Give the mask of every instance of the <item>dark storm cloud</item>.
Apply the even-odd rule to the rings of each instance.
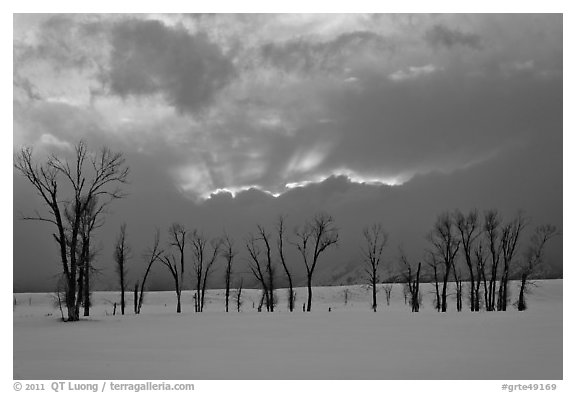
[[[366,172],[380,168],[394,172],[403,170],[420,172],[424,168],[444,169],[449,170],[464,166],[468,163],[486,158],[497,152],[504,152],[520,143],[534,143],[549,138],[551,124],[559,133],[558,122],[562,115],[562,80],[557,78],[543,78],[534,73],[508,75],[497,71],[473,78],[468,77],[460,68],[441,69],[411,80],[397,81],[367,76],[358,91],[329,97],[334,134],[338,136],[338,142],[322,164],[326,167],[343,166]]]
[[[425,32],[425,39],[432,47],[445,47],[449,48],[461,46],[477,50],[482,49],[482,41],[480,36],[476,34],[463,32],[457,29],[452,29],[442,25],[436,25]]]
[[[112,30],[110,67],[103,76],[105,82],[109,85],[111,92],[120,96],[161,94],[181,112],[198,112],[211,104],[215,96],[229,81],[234,73],[234,67],[229,58],[224,55],[219,47],[211,42],[205,34],[191,35],[181,27],[168,27],[159,21],[126,20],[116,25]]]

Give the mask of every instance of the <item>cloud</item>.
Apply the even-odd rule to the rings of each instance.
[[[43,134],[40,138],[40,144],[41,144],[48,147],[48,148],[53,147],[59,150],[72,150],[72,146],[69,142],[65,141],[63,141],[50,134]]]
[[[359,57],[381,53],[388,53],[395,50],[395,44],[392,40],[370,31],[354,31],[341,34],[335,38],[323,41],[314,40],[309,37],[294,39],[280,43],[272,42],[264,44],[261,49],[261,54],[265,62],[277,67],[290,71],[310,72],[315,70],[334,71],[342,72],[346,68],[346,64],[357,61]]]
[[[397,82],[414,79],[431,74],[438,71],[443,70],[431,64],[420,66],[421,67],[411,66],[404,70],[399,70],[389,75],[390,79]]]
[[[446,26],[438,24],[427,30],[424,37],[427,43],[433,47],[437,48],[446,47],[444,48],[465,47],[478,50],[483,48],[481,37],[476,34],[463,32],[457,29],[452,29]]]
[[[530,72],[535,70],[535,64],[533,60],[529,60],[525,61],[517,61],[509,63],[505,63],[501,65],[501,68],[504,73],[508,75],[512,73],[517,73]]]
[[[403,183],[415,175],[437,171],[451,172],[491,158],[514,146],[544,138],[538,133],[558,115],[555,106],[561,97],[561,50],[557,18],[447,15],[418,16],[312,15],[211,15],[192,18],[173,15],[95,16],[72,15],[41,19],[39,24],[20,28],[15,48],[28,55],[19,56],[15,113],[15,141],[37,141],[45,133],[67,142],[88,134],[100,141],[155,159],[177,188],[190,195],[207,195],[214,190],[240,190],[253,187],[276,194],[287,190],[287,185],[307,184],[343,173],[359,182]],[[481,46],[483,50],[439,51],[437,47]],[[547,78],[538,77],[540,68],[553,70]]]
[[[183,113],[197,113],[210,105],[219,91],[228,83],[234,74],[234,67],[230,59],[224,55],[219,47],[211,42],[205,34],[191,35],[181,27],[168,27],[156,20],[141,20],[131,19],[115,25],[111,32],[112,36],[111,40],[112,50],[109,68],[104,71],[102,78],[112,93],[122,97],[160,94],[172,105]]]

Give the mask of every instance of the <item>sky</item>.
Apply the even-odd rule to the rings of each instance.
[[[259,223],[272,230],[278,214],[285,214],[290,231],[320,210],[333,215],[341,234],[341,244],[319,263],[318,284],[339,283],[361,271],[362,228],[380,221],[390,235],[384,257],[393,271],[400,246],[417,262],[428,245],[425,238],[439,212],[456,209],[499,209],[506,221],[522,208],[530,218],[531,228],[538,223],[554,223],[562,232],[562,115],[563,57],[562,16],[553,14],[416,14],[245,14],[135,15],[15,14],[13,30],[13,151],[32,145],[39,158],[50,152],[66,155],[81,138],[94,150],[103,145],[124,153],[131,170],[128,197],[113,204],[104,226],[96,235],[100,251],[97,264],[102,271],[99,287],[113,290],[112,245],[122,222],[126,222],[134,254],[128,272],[135,281],[145,270],[142,254],[152,240],[155,228],[161,229],[164,237],[172,221],[215,237],[225,230],[235,238],[239,253],[238,272],[246,271],[245,238]],[[19,220],[19,215],[44,208],[29,183],[13,171],[14,290],[50,290],[60,269],[49,224]],[[545,254],[555,275],[562,274],[562,238],[555,239]],[[167,288],[166,268],[155,266],[154,288]],[[303,264],[291,249],[289,259],[303,284]],[[224,270],[216,270],[212,285],[218,286]]]

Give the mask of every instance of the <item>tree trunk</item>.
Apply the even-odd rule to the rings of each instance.
[[[225,300],[225,312],[228,312],[229,310],[229,296],[230,292],[229,281],[226,282]]]
[[[80,307],[83,294],[84,271],[84,265],[83,267],[81,263],[79,270],[78,279],[78,288],[76,302],[76,309],[75,311],[79,316],[80,312]]]
[[[508,269],[506,265],[503,273],[500,283],[498,303],[498,310],[501,311],[506,311],[507,307],[507,300],[508,293],[507,289],[508,285]]]
[[[471,264],[469,264],[470,284],[470,309],[472,312],[476,311],[475,309],[476,299],[475,286],[475,282],[473,274],[473,268]]]
[[[179,283],[179,281],[177,277],[175,277],[175,283],[177,299],[177,313],[181,313],[181,289]]]
[[[84,276],[84,291],[83,295],[84,311],[84,316],[89,316],[89,311],[91,306],[90,295],[90,283],[91,265],[89,257],[85,261]]]
[[[519,294],[518,305],[518,311],[522,311],[526,310],[525,294],[525,290],[527,279],[527,274],[523,272],[521,279],[521,285]]]
[[[269,290],[269,297],[268,295],[269,303],[269,310],[270,312],[274,312],[274,280],[272,267],[269,264],[268,269],[269,277],[269,286],[268,284]]]
[[[495,308],[496,300],[496,288],[497,284],[496,281],[498,269],[498,263],[494,264],[493,262],[494,265],[491,270],[492,270],[492,275],[490,281],[489,307],[487,307],[487,311],[494,311],[496,307]]]
[[[378,311],[377,310],[377,300],[376,293],[377,295],[376,280],[374,275],[372,282],[372,307],[374,312]]]
[[[68,316],[68,321],[78,321],[79,319],[79,314],[77,311],[75,301],[75,285],[70,285],[70,283],[69,282],[66,297],[66,301]],[[76,282],[73,280],[68,280],[74,282]]]
[[[289,304],[288,302],[290,312],[293,312],[294,308],[294,293],[292,280],[290,276],[288,276],[289,282]]]
[[[485,307],[486,311],[489,311],[489,288],[487,284],[486,276],[484,272],[483,274],[483,283],[484,291]]]
[[[420,299],[419,298],[419,280],[421,265],[419,262],[415,280],[412,285],[412,311],[415,312],[419,312]]]
[[[441,304],[439,288],[439,284],[437,274],[437,269],[435,265],[434,267],[434,281],[435,287],[436,303],[435,307],[439,313],[441,305]]]
[[[448,281],[449,267],[444,277],[443,284],[441,300],[441,312],[446,312],[447,310],[447,283]]]
[[[312,285],[311,280],[312,282],[312,277],[309,273],[307,276],[307,289],[308,293],[307,306],[307,312],[310,312],[311,310],[312,292]]]
[[[120,276],[121,296],[121,314],[124,315],[125,313],[125,289],[124,274],[123,270],[124,268],[125,267],[121,266],[120,271]]]
[[[475,312],[479,312],[480,308],[480,291],[479,293],[481,282],[481,278],[479,274],[478,274],[474,290],[475,290],[475,297],[474,310]]]
[[[134,314],[137,314],[138,304],[138,292],[139,284],[137,281],[134,288],[133,299]]]

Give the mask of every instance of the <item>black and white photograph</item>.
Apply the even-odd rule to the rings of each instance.
[[[115,381],[142,382],[141,391],[159,390],[149,385],[163,380],[160,390],[210,390],[209,381],[327,381],[326,390],[341,381],[496,381],[489,391],[566,390],[563,293],[570,308],[571,287],[563,290],[563,167],[563,46],[563,13],[553,13],[255,13],[13,13],[12,146],[12,375],[15,390],[78,391],[92,389],[86,381],[109,381],[97,391],[131,390]],[[248,391],[271,390],[265,383]]]

